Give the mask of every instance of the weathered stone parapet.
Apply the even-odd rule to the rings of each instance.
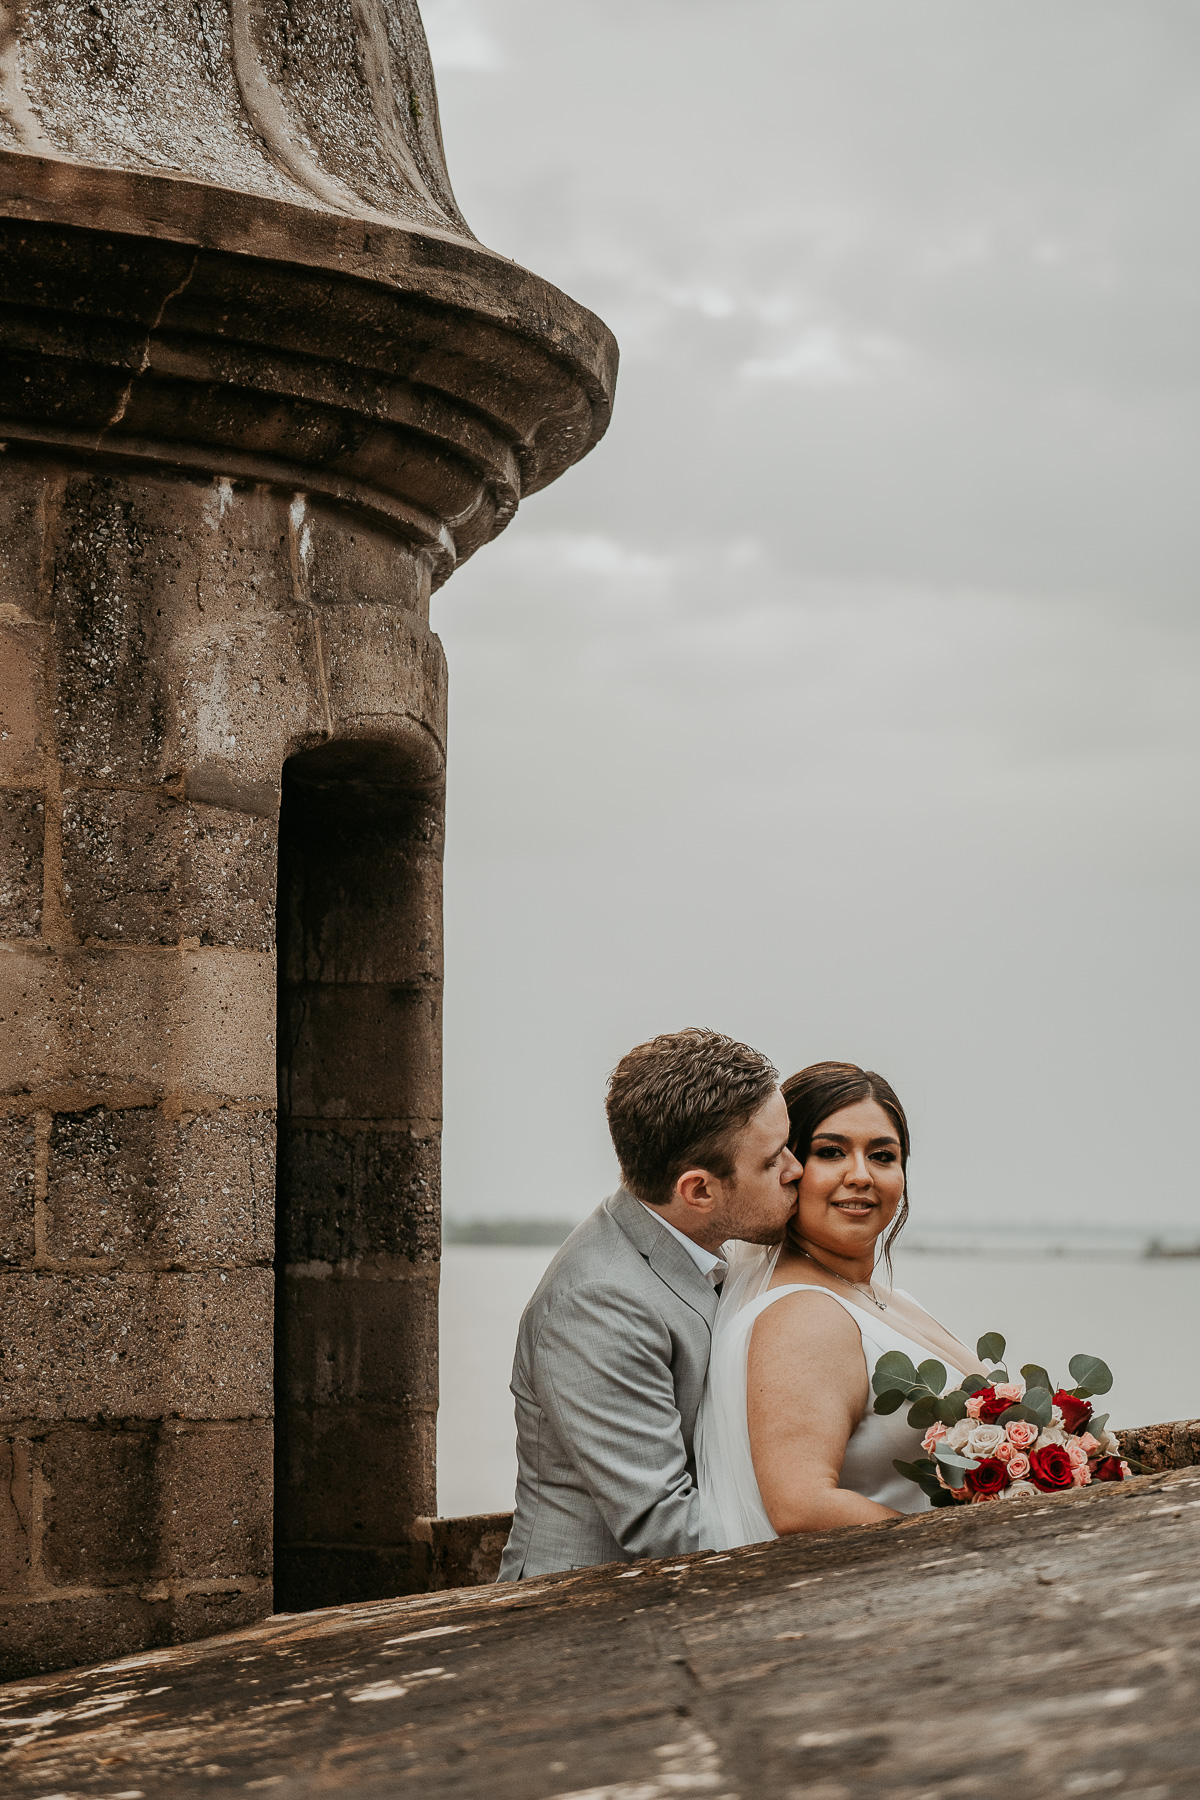
[[[1131,1481],[800,1536],[722,1553],[566,1572],[528,1582],[427,1594],[276,1619],[203,1643],[0,1689],[0,1772],[13,1797],[113,1792],[113,1768],[127,1791],[333,1793],[355,1800],[411,1794],[426,1800],[579,1800],[580,1796],[710,1800],[958,1800],[999,1790],[1041,1800],[1110,1793],[1151,1800],[1191,1800],[1200,1783],[1193,1668],[1199,1643],[1200,1469],[1180,1469]]]
[[[450,194],[420,19],[412,0],[205,0],[195,7],[31,0],[0,12],[0,1381],[11,1488],[0,1482],[0,1633],[29,1668],[176,1640],[269,1611],[273,1571],[283,1605],[395,1592],[429,1580],[429,1553],[413,1526],[433,1510],[446,666],[427,614],[432,590],[601,435],[611,399],[616,347],[591,314],[473,239]]]

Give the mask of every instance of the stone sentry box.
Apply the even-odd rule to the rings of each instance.
[[[428,1581],[434,1464],[445,665],[427,618],[431,590],[602,435],[615,379],[615,346],[601,322],[544,282],[477,244],[458,212],[446,177],[425,40],[412,0],[31,0],[0,12],[0,607],[4,709],[0,727],[0,1672],[11,1676],[184,1640],[254,1620],[281,1609],[398,1593]]]

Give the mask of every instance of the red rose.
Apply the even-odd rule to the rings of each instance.
[[[1064,1446],[1052,1444],[1040,1449],[1031,1450],[1029,1454],[1030,1466],[1029,1479],[1042,1491],[1051,1492],[1071,1488],[1073,1481],[1073,1467]]]
[[[1093,1415],[1093,1408],[1089,1402],[1061,1389],[1052,1395],[1053,1404],[1061,1409],[1064,1429],[1070,1434],[1078,1435],[1086,1428]]]
[[[1121,1462],[1117,1456],[1104,1456],[1091,1464],[1092,1481],[1122,1481],[1125,1477]]]
[[[997,1399],[994,1385],[989,1385],[976,1390],[973,1399],[979,1403],[980,1409],[978,1415],[980,1422],[993,1423],[1005,1412],[1012,1403],[1009,1399]]]
[[[965,1472],[966,1484],[973,1494],[988,1497],[993,1496],[1003,1491],[1010,1484],[1006,1463],[998,1458],[980,1458],[977,1468]]]

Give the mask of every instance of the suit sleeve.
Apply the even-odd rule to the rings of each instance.
[[[544,1320],[534,1352],[534,1370],[538,1399],[613,1536],[632,1558],[684,1555],[699,1548],[699,1496],[689,1471],[671,1368],[672,1340],[661,1318],[629,1296],[604,1285],[584,1285],[561,1297]]]

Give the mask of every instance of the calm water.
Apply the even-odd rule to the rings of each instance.
[[[1107,1259],[973,1257],[947,1254],[912,1254],[897,1258],[896,1280],[969,1343],[991,1328],[1006,1334],[1013,1368],[1032,1359],[1064,1377],[1069,1356],[1083,1350],[1108,1360],[1117,1380],[1110,1401],[1114,1426],[1200,1416],[1200,1258],[1174,1262]],[[438,1439],[440,1512],[449,1515],[508,1510],[512,1505],[515,1465],[509,1374],[518,1321],[527,1299],[554,1253],[552,1248],[446,1246],[441,1293],[441,1405]]]

